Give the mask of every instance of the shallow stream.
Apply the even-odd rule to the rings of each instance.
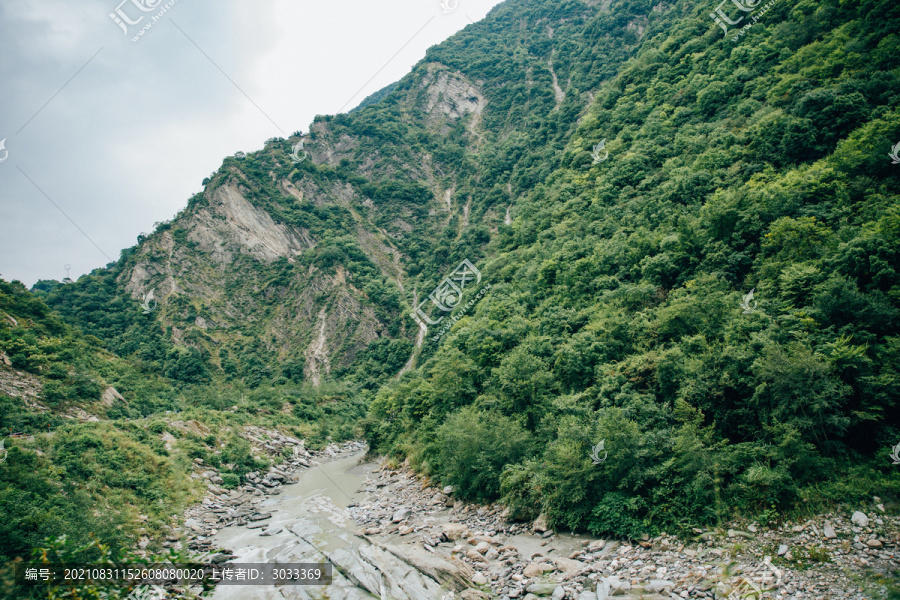
[[[301,474],[299,483],[285,486],[282,494],[267,499],[258,506],[258,510],[273,513],[262,528],[249,529],[245,526],[225,527],[214,536],[215,545],[232,549],[235,563],[321,563],[327,561],[333,565],[333,584],[326,586],[297,585],[275,586],[219,585],[213,595],[214,600],[328,599],[333,600],[392,599],[439,600],[449,593],[437,581],[415,568],[402,554],[393,551],[391,546],[374,543],[360,534],[360,527],[346,515],[345,509],[359,498],[367,476],[378,468],[374,463],[358,464],[363,452],[310,468]]]

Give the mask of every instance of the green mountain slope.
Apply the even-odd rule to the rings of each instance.
[[[64,286],[42,281],[34,291],[130,377],[151,377],[157,390],[110,380],[129,401],[105,417],[143,419],[180,409],[206,422],[289,426],[316,440],[365,434],[374,451],[409,457],[420,470],[455,486],[464,499],[503,499],[518,517],[547,513],[552,524],[622,536],[716,520],[734,513],[762,516],[872,495],[896,498],[900,481],[887,453],[900,439],[898,427],[900,259],[899,173],[887,153],[900,139],[898,9],[885,1],[723,5],[729,19],[752,27],[725,33],[710,17],[714,4],[511,0],[434,49],[410,73],[348,114],[317,117],[307,137],[269,140],[262,151],[228,157],[181,213],[127,249],[116,263]],[[467,259],[481,277],[456,297],[445,281]],[[194,454],[214,452],[219,440],[190,439]],[[426,331],[409,315],[420,305],[431,324]],[[442,285],[438,298],[456,312],[443,313],[427,298]]]
[[[710,7],[692,3],[690,16],[659,32],[645,31],[639,52],[606,83],[546,177],[516,204],[516,221],[498,229],[482,272],[493,288],[442,339],[430,362],[377,394],[366,431],[376,449],[409,455],[419,468],[456,487],[465,498],[502,498],[523,518],[545,512],[556,525],[629,536],[748,512],[816,506],[809,501],[851,501],[876,492],[896,494],[899,479],[887,453],[900,439],[897,423],[900,277],[900,171],[886,154],[900,138],[896,8],[883,2],[776,4],[736,43],[707,17]],[[602,439],[605,446],[596,465],[588,453]]]

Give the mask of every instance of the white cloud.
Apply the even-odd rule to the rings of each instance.
[[[90,239],[114,259],[157,221],[171,218],[229,154],[260,149],[266,139],[307,130],[314,116],[352,108],[368,95],[404,76],[429,48],[485,15],[498,0],[462,0],[452,13],[442,14],[438,0],[396,0],[390,3],[359,0],[240,2],[236,0],[180,0],[134,44],[109,17],[120,0],[4,0],[0,8],[0,139],[7,138],[8,159],[0,165],[0,277],[31,283],[43,278],[62,279],[65,264],[71,264],[74,278],[108,262]],[[88,241],[24,175],[31,177],[90,237]]]

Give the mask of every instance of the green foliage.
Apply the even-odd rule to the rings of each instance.
[[[453,486],[460,498],[472,500],[487,500],[498,497],[500,489],[500,473],[504,465],[516,462],[527,454],[530,446],[528,435],[515,420],[500,414],[478,411],[466,406],[450,416],[435,433],[435,463],[433,467],[441,481]]]
[[[485,473],[501,473],[499,492],[515,517],[530,518],[545,512],[554,525],[620,536],[713,523],[737,514],[761,514],[765,521],[854,498],[865,488],[893,498],[900,474],[887,470],[886,450],[897,443],[899,407],[900,227],[896,177],[886,153],[900,138],[898,59],[868,23],[885,35],[897,27],[897,12],[885,2],[851,4],[836,2],[772,11],[739,43],[725,38],[705,13],[687,16],[674,10],[657,16],[638,5],[625,5],[615,14],[581,13],[577,3],[567,3],[551,16],[538,5],[500,7],[483,27],[499,38],[514,23],[527,24],[536,13],[555,23],[553,39],[536,39],[538,27],[519,26],[522,38],[479,62],[494,38],[473,29],[430,51],[427,58],[492,83],[503,73],[526,73],[537,89],[497,83],[483,118],[486,139],[476,160],[484,203],[502,202],[493,185],[517,195],[512,225],[499,226],[480,269],[493,288],[441,341],[419,369],[378,390],[364,430],[375,450],[413,457],[448,481],[472,482],[471,466],[442,459],[432,432],[465,431],[459,407],[509,416],[529,432],[535,453],[484,468]],[[540,91],[537,57],[572,77],[565,101],[551,118],[554,98]],[[565,102],[584,89],[596,98],[586,114],[569,128]],[[601,438],[610,456],[596,465],[587,454]],[[593,165],[591,148],[605,138],[608,160]],[[616,29],[646,18],[643,35]],[[405,82],[369,110],[374,114],[405,88]],[[512,122],[528,114],[535,126],[523,133]],[[755,295],[745,313],[740,301],[753,288]],[[413,273],[424,262],[411,251]],[[439,242],[434,256],[450,255]]]

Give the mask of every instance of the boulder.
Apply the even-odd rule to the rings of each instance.
[[[537,577],[546,572],[550,572],[554,570],[554,566],[552,564],[544,562],[532,562],[524,568],[523,575],[528,578],[532,578]]]
[[[577,573],[586,566],[583,562],[577,560],[561,557],[556,557],[554,561],[556,568],[561,571],[566,575],[573,575]]]
[[[476,572],[472,578],[472,582],[476,585],[482,586],[487,584],[488,580],[486,576],[480,572]]]
[[[474,561],[479,562],[486,562],[486,559],[479,553],[473,549],[469,549],[465,554],[468,558]]]
[[[410,509],[405,506],[401,506],[395,512],[392,517],[392,522],[399,523],[403,521],[408,517],[410,513]]]
[[[532,531],[536,533],[543,533],[549,530],[548,520],[546,515],[542,513],[534,522],[532,526]]]
[[[826,521],[823,527],[823,531],[824,537],[828,539],[832,539],[838,537],[833,527],[830,522]]]
[[[553,592],[557,585],[556,583],[534,583],[526,587],[526,592],[533,594],[537,596],[550,596]]]
[[[445,537],[450,541],[454,541],[463,538],[469,537],[470,533],[468,528],[465,525],[457,523],[447,523],[443,525],[442,530],[443,536]]]
[[[855,511],[851,517],[851,521],[856,525],[860,527],[867,527],[869,523],[868,517],[863,513],[859,511]]]

